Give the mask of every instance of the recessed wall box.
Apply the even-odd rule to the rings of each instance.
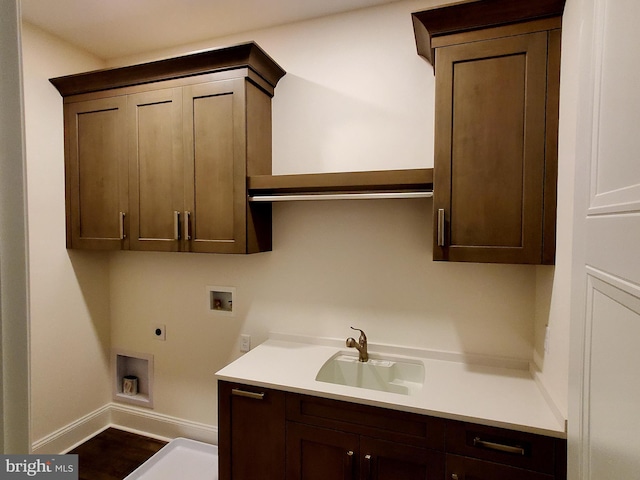
[[[113,349],[112,353],[112,373],[113,383],[112,387],[114,401],[128,403],[153,409],[153,354],[137,353]],[[125,394],[123,390],[124,377],[137,377],[137,392],[135,395]]]
[[[234,309],[234,302],[236,294],[236,290],[234,287],[206,286],[207,296],[207,309],[212,313],[231,316],[235,316]]]

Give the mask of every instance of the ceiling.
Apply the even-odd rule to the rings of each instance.
[[[142,53],[204,40],[348,11],[373,6],[392,3],[398,0],[21,0],[22,15],[24,20],[105,60]]]

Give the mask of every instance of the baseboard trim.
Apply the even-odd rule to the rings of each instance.
[[[187,438],[217,445],[218,435],[217,427],[161,414],[146,409],[111,402],[75,421],[32,443],[32,454],[53,454],[66,453],[90,438],[110,427],[132,432],[167,441],[179,437]]]
[[[218,432],[217,427],[161,414],[138,407],[111,403],[110,405],[112,426],[137,433],[141,433],[148,436],[168,440],[179,437],[183,437],[212,444],[217,444],[218,438]]]
[[[37,441],[32,443],[32,454],[54,454],[65,453],[86,440],[107,428],[111,422],[111,409],[109,404],[100,408],[61,428]]]

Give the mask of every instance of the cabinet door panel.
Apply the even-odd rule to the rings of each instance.
[[[126,248],[127,242],[123,235],[125,228],[121,215],[127,213],[128,207],[126,148],[126,128],[125,123],[126,101],[125,97],[114,97],[68,104],[65,108],[66,151],[67,227],[67,247],[89,249],[117,249]]]
[[[257,479],[270,480],[280,480],[284,479],[285,463],[285,392],[222,382],[219,382],[219,480],[253,480]],[[250,395],[234,394],[234,390],[243,392]]]
[[[191,213],[190,236],[190,250],[197,252],[238,253],[246,251],[246,143],[243,126],[245,122],[244,98],[241,90],[244,86],[243,80],[231,80],[184,87],[184,136],[187,147],[187,190],[186,194],[187,208]]]
[[[443,475],[443,454],[423,448],[365,437],[361,437],[360,446],[362,468],[361,480],[440,480]]]
[[[541,263],[544,180],[547,32],[541,32],[441,48],[437,50],[436,77],[437,102],[434,210],[445,210],[445,247],[434,246],[434,258],[447,260],[522,263]]]
[[[554,480],[553,476],[490,462],[478,460],[460,456],[447,454],[446,457],[446,473],[445,478],[449,479],[466,480]]]
[[[130,249],[135,250],[177,251],[180,247],[179,215],[184,206],[184,163],[182,153],[182,98],[180,89],[169,89],[148,92],[129,96],[128,102],[130,204],[130,224],[131,228]]]
[[[287,458],[286,479],[291,480],[319,480],[336,479],[353,480],[357,478],[358,445],[359,441],[357,435],[290,422],[287,422]]]

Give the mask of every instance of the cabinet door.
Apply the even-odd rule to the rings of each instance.
[[[360,445],[361,459],[361,480],[441,480],[443,476],[443,454],[422,448],[365,437],[361,437]]]
[[[246,253],[246,152],[244,79],[234,79],[184,87],[183,94],[185,152],[186,162],[186,238],[189,250],[195,252],[232,253]]]
[[[128,193],[126,145],[126,97],[113,97],[65,104],[65,150],[67,241],[67,248],[92,249],[116,249],[128,248],[128,240],[126,236],[126,215],[128,208]]]
[[[287,446],[286,463],[286,480],[354,480],[358,478],[358,463],[359,453],[358,448],[359,440],[357,435],[335,430],[320,428],[292,422],[287,422],[286,439]]]
[[[184,202],[184,164],[182,148],[182,95],[179,88],[137,93],[128,97],[129,186],[130,190],[130,250],[179,251],[181,244],[181,219]]]
[[[460,456],[447,454],[446,457],[446,479],[457,480],[554,480],[553,476],[490,462]]]
[[[547,77],[547,31],[475,42],[439,48],[436,52],[436,118],[434,176],[434,259],[440,260],[515,263],[542,263],[542,257],[545,151],[545,120]]]
[[[219,446],[219,480],[280,480],[284,479],[285,461],[285,392],[219,382]]]

